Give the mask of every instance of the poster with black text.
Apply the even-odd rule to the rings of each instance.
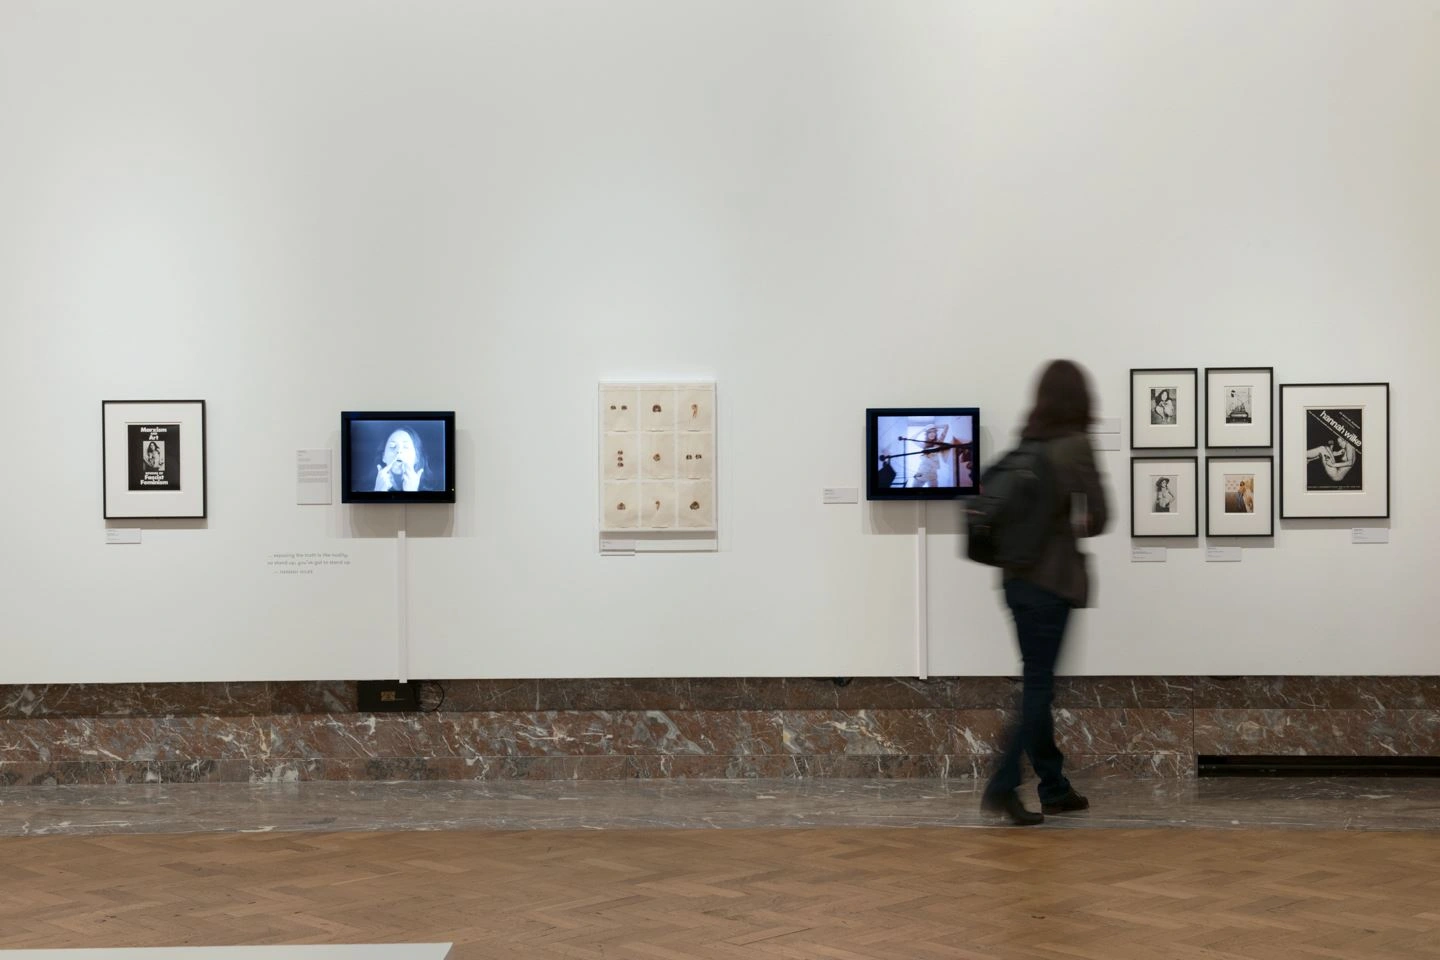
[[[127,434],[129,491],[178,491],[180,487],[180,428],[178,423],[165,424],[129,424]]]
[[[1359,408],[1311,408],[1306,411],[1306,483],[1308,491],[1357,491],[1363,489],[1362,438],[1363,409]]]

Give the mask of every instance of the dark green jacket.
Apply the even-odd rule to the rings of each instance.
[[[1032,567],[1017,571],[1007,571],[1006,577],[1026,580],[1063,597],[1078,607],[1088,606],[1091,598],[1092,588],[1086,554],[1079,549],[1078,538],[1098,535],[1104,532],[1109,522],[1109,508],[1105,488],[1095,462],[1093,450],[1087,433],[1077,433],[1047,442],[1046,453],[1055,469],[1058,490],[1051,537],[1039,561]],[[1083,494],[1086,514],[1078,523],[1072,521],[1075,494]]]

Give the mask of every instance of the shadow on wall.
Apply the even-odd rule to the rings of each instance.
[[[113,518],[105,520],[105,528],[110,529],[118,529],[137,528],[151,530],[203,530],[209,527],[209,518]]]
[[[409,538],[443,538],[453,536],[455,527],[455,504],[352,504],[341,506],[338,537],[342,539],[395,539],[403,526]]]

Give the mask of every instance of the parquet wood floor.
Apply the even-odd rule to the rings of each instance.
[[[1423,960],[1440,957],[1440,834],[1232,830],[822,830],[362,833],[21,838],[0,840],[0,948],[455,941],[454,958],[574,958],[584,960],[707,958],[886,960]]]

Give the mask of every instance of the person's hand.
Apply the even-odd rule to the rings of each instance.
[[[403,490],[407,492],[413,492],[418,491],[421,479],[424,470],[416,471],[413,464],[402,461],[402,468],[401,477]]]
[[[374,491],[379,492],[387,492],[395,489],[395,474],[389,466],[383,465],[378,465],[376,478],[374,487]]]
[[[1327,448],[1321,451],[1322,464],[1328,476],[1335,482],[1342,481],[1354,465],[1354,459],[1348,455],[1349,451],[1342,451],[1338,458],[1331,449]]]

